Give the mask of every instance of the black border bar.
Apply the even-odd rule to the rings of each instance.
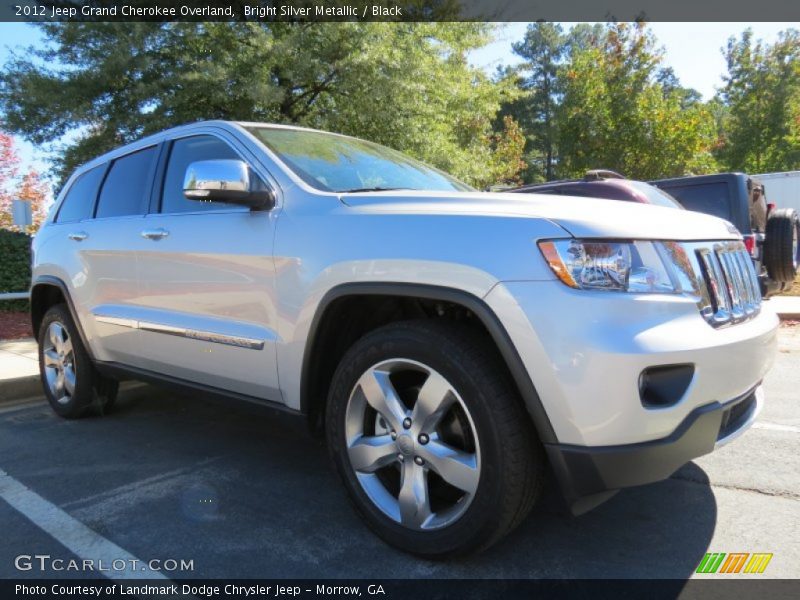
[[[607,598],[618,600],[640,598],[655,600],[680,598],[727,599],[763,598],[778,599],[799,597],[800,581],[751,578],[719,578],[712,575],[693,580],[593,579],[571,580],[562,579],[500,580],[495,579],[363,580],[345,579],[303,580],[218,580],[143,580],[79,579],[0,580],[0,598],[27,598],[73,600],[88,598],[179,598],[263,600],[269,598],[277,600],[336,598],[347,600],[358,598],[381,600],[424,600],[430,598],[440,600],[517,600],[537,598],[596,600]]]
[[[788,0],[430,0],[113,0],[3,0],[0,4],[0,22],[49,22],[82,21],[108,22],[235,21],[267,22],[406,21],[420,22],[439,21],[526,22],[539,20],[570,22],[582,21],[721,22],[785,22],[800,21],[800,3]]]

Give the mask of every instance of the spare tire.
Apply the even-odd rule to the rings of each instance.
[[[764,260],[767,271],[771,279],[783,283],[794,282],[798,272],[798,263],[800,259],[798,245],[798,239],[800,235],[800,220],[795,210],[790,208],[774,209],[770,214],[767,222],[764,249]]]

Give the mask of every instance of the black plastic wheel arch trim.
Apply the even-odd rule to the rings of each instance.
[[[324,295],[317,308],[310,327],[303,359],[301,389],[301,412],[308,414],[312,400],[310,389],[311,376],[310,372],[314,346],[319,328],[328,307],[333,301],[349,296],[369,295],[378,296],[397,296],[447,302],[459,305],[471,311],[480,321],[490,334],[511,374],[535,426],[542,443],[557,443],[557,438],[531,378],[509,335],[497,316],[482,299],[468,292],[452,288],[432,285],[401,282],[355,282],[338,285],[332,288]]]
[[[79,319],[67,286],[61,279],[55,276],[47,275],[39,275],[32,283],[30,291],[31,325],[34,329],[33,314],[33,300],[34,290],[38,287],[43,286],[58,287],[66,301],[67,306],[73,321],[76,327],[84,347],[90,358],[94,362],[95,358]],[[39,331],[33,331],[35,338],[38,340]]]

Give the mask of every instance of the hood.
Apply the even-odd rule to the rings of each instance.
[[[414,191],[397,191],[344,194],[339,197],[344,204],[362,211],[399,214],[464,215],[509,217],[546,219],[557,224],[577,238],[594,238],[598,237],[631,239],[695,240],[740,239],[741,235],[730,223],[719,218],[695,212],[633,202],[544,194]]]

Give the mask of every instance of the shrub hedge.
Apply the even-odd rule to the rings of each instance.
[[[0,229],[0,293],[26,291],[30,288],[31,238],[28,234]],[[28,310],[28,302],[24,300],[16,300],[14,301],[0,301],[0,311],[13,311]]]

